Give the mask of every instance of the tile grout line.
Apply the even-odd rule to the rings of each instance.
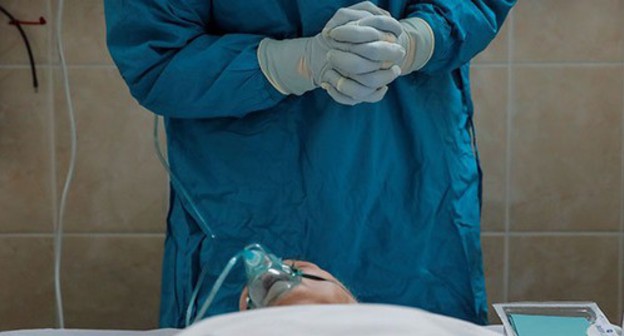
[[[619,230],[617,231],[607,231],[603,232],[593,231],[579,231],[575,232],[553,231],[542,231],[544,232],[537,231],[515,232],[483,232],[481,236],[492,237],[500,236],[519,237],[589,237],[614,237],[619,238],[621,235]]]
[[[8,70],[27,69],[31,69],[31,66],[29,65],[0,65],[0,69],[4,70]],[[38,64],[37,65],[37,69],[44,69],[48,68],[46,65]]]
[[[502,237],[506,236],[515,237],[596,237],[614,237],[618,238],[621,236],[620,231],[609,231],[605,232],[587,231],[570,232],[552,231],[537,231],[515,232],[506,233],[503,231],[499,232],[493,231],[486,231],[481,233],[482,236],[487,237]],[[161,236],[165,236],[165,233],[143,232],[71,232],[64,235],[65,236],[78,236],[82,237],[93,236],[121,236],[130,237],[134,236],[138,237]],[[22,232],[6,232],[0,233],[0,237],[32,237],[36,236],[47,237],[53,237],[54,233],[52,232],[34,232],[30,233]]]
[[[513,86],[513,71],[512,67],[514,47],[513,41],[514,35],[514,13],[513,9],[509,15],[509,29],[507,33],[508,38],[507,53],[507,100],[506,113],[507,117],[506,124],[506,154],[505,161],[506,165],[505,178],[505,228],[504,232],[503,281],[503,302],[509,302],[510,258],[510,235],[511,189],[511,163],[512,159],[511,152],[512,145],[511,144],[513,100],[512,92]]]
[[[623,63],[591,63],[593,64],[585,63],[528,63],[514,62],[512,67],[519,68],[583,68],[619,68]],[[472,64],[470,67],[480,69],[502,69],[507,68],[508,65],[504,63],[498,64],[491,63],[493,64]]]
[[[520,61],[512,63],[517,67],[585,67],[606,67],[604,66],[618,67],[622,65],[622,62],[617,61],[609,62],[597,62],[583,61],[561,62],[533,62],[535,61],[525,62]],[[489,66],[504,66],[506,63],[478,63],[475,65]]]
[[[89,238],[156,238],[164,238],[166,233],[95,233],[89,232],[87,233],[66,233],[63,235],[66,239],[68,237]],[[54,238],[54,233],[0,233],[0,239],[5,238]]]
[[[618,318],[624,319],[624,300],[624,43],[622,46],[622,67],[621,72],[622,76],[621,80],[622,88],[622,96],[621,133],[621,175],[620,206],[621,204],[620,213],[620,228],[619,251],[619,280],[618,295],[619,299],[618,302],[619,314]],[[621,23],[621,32],[624,37],[624,23]],[[615,322],[621,322],[624,326],[624,320]]]
[[[538,67],[536,68],[546,67],[618,67],[622,66],[622,62],[554,62],[550,63],[546,62],[515,62],[514,67]],[[68,65],[68,69],[116,69],[115,64],[72,64]],[[508,64],[507,62],[490,62],[488,63],[475,63],[471,64],[471,68],[507,68]],[[30,66],[25,64],[0,64],[0,69],[30,69]],[[60,65],[50,64],[38,64],[37,67],[42,69],[51,68],[58,68]]]
[[[620,67],[623,62],[580,62],[577,61],[573,62],[514,62],[515,67]],[[116,69],[115,64],[69,64],[67,68],[74,69]],[[507,61],[505,62],[498,62],[476,63],[471,64],[471,67],[476,68],[505,68],[509,65]],[[0,64],[0,69],[30,69],[29,64]],[[56,68],[61,67],[57,64],[37,64],[37,67],[42,69],[49,68]]]
[[[76,64],[72,65],[68,64],[68,69],[116,69],[116,66],[113,64]],[[0,64],[0,69],[30,69],[30,65],[22,64]],[[60,65],[50,64],[37,64],[37,68],[45,69],[50,68],[60,68]]]

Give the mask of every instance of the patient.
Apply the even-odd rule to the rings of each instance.
[[[304,275],[300,284],[277,298],[271,305],[272,306],[306,305],[307,304],[355,304],[357,301],[347,288],[334,277],[314,264],[309,262],[301,261],[285,261],[285,263],[299,269]],[[240,310],[248,310],[248,289],[244,288],[240,297],[239,306]]]

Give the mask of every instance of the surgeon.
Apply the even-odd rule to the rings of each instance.
[[[172,184],[164,261],[160,326],[180,327],[202,268],[208,270],[208,283],[213,283],[231,256],[251,242],[269,245],[275,254],[313,262],[343,281],[360,302],[388,303],[416,307],[482,324],[486,323],[487,310],[480,242],[481,175],[473,137],[473,108],[470,94],[469,61],[489,44],[499,30],[515,0],[385,0],[360,3],[350,0],[105,0],[109,50],[134,97],[147,109],[165,118],[171,172],[179,183]],[[244,281],[243,271],[227,279],[209,314],[235,311]],[[205,300],[211,285],[200,290],[199,300]]]

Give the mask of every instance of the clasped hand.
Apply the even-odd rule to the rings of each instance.
[[[322,31],[313,37],[305,37],[286,40],[262,39],[258,49],[258,59],[262,72],[275,89],[285,95],[302,95],[309,91],[322,87],[336,101],[343,104],[354,105],[365,102],[373,103],[382,100],[388,90],[388,85],[401,75],[410,73],[420,68],[428,61],[433,49],[433,34],[429,26],[421,19],[415,18],[413,22],[399,22],[387,12],[367,1],[345,8],[340,8],[327,23]]]
[[[388,90],[388,85],[401,75],[401,66],[406,56],[406,50],[399,42],[399,38],[403,31],[402,25],[385,11],[379,8],[370,2],[363,2],[356,5],[338,10],[334,16],[330,19],[321,33],[315,37],[311,48],[317,48],[312,54],[311,62],[315,84],[320,85],[337,102],[348,105],[355,105],[363,102],[374,103],[380,101],[385,95]],[[313,57],[322,58],[314,61]]]

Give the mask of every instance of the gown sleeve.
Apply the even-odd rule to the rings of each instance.
[[[135,98],[146,108],[157,114],[169,117],[184,118],[242,117],[246,114],[275,106],[285,97],[273,88],[261,72],[256,55],[258,44],[265,36],[249,34],[211,34],[210,22],[212,1],[204,0],[105,0],[105,10],[107,26],[107,43],[112,57]]]
[[[492,41],[500,29],[506,16],[517,0],[414,0],[407,6],[407,17],[418,17],[428,22],[434,32],[435,40],[434,52],[430,60],[419,72],[429,73],[454,70],[467,63]]]

